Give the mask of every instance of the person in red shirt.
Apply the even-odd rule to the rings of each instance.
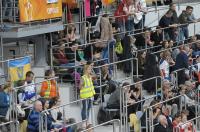
[[[173,131],[177,132],[175,131],[179,130],[179,124],[181,121],[181,113],[177,113],[174,118],[173,122],[172,123],[173,127]]]
[[[69,62],[66,56],[64,50],[65,52],[65,44],[61,44],[59,48],[54,55],[54,56],[56,59],[56,61],[60,66],[65,67],[74,67],[75,65],[75,63],[73,63]]]

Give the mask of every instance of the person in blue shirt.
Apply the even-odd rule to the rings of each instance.
[[[0,116],[6,116],[7,113],[9,108],[10,102],[10,95],[9,94],[11,90],[10,84],[6,84],[3,88],[1,85],[0,90]]]
[[[28,121],[27,132],[39,132],[40,115],[43,110],[43,105],[41,101],[40,100],[36,100],[34,104],[34,108],[33,109],[30,113],[27,120]],[[53,124],[52,126],[52,122],[47,116],[47,129],[49,132],[52,131],[57,131],[59,130],[55,128]]]

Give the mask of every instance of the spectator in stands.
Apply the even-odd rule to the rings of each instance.
[[[179,23],[178,18],[178,17],[176,9],[176,4],[174,3],[170,3],[169,6],[169,10],[173,12],[173,14],[171,18],[171,23],[174,24],[178,24]]]
[[[92,69],[91,65],[85,65],[84,68],[83,77],[82,75],[80,86],[80,98],[85,100],[82,101],[82,110],[81,112],[82,120],[88,120],[89,118],[89,112],[91,108],[91,104],[92,102],[91,98],[94,97],[95,93],[94,86],[92,80]],[[87,122],[85,126],[87,126],[88,123]]]
[[[164,115],[160,115],[158,118],[158,120],[159,124],[155,126],[154,132],[170,132],[170,129],[169,129],[167,120],[165,116]]]
[[[173,90],[171,86],[170,87],[170,82],[168,80],[164,80],[166,81],[163,81],[163,86],[162,88],[163,92],[162,90],[163,94],[163,100],[168,100],[172,98],[173,97],[177,96],[177,93],[175,93],[171,90]],[[177,113],[178,109],[178,105],[176,104],[179,104],[179,99],[175,99],[168,101],[166,104],[166,108],[168,109],[169,115],[173,116]]]
[[[59,110],[61,109],[56,107],[59,107],[61,104],[61,100],[57,98],[53,98],[49,100],[49,109],[52,109],[49,112],[52,118],[52,123],[53,125],[61,128],[61,125],[69,125],[75,123],[75,119],[73,118],[68,118],[67,120],[67,118],[63,116],[63,110]],[[71,131],[75,131],[77,126],[76,125],[72,125],[74,126],[66,128],[64,126],[63,130]]]
[[[36,100],[34,104],[34,108],[33,109],[30,113],[27,120],[28,120],[28,124],[27,129],[28,132],[39,132],[39,131],[40,115],[43,110],[48,108],[49,106],[48,101],[44,99],[39,99],[41,100]],[[52,125],[52,121],[49,116],[48,114],[47,117],[47,130],[49,131],[53,131],[58,132],[58,129],[56,128],[54,127],[56,126]]]
[[[138,69],[139,75],[143,75],[144,73],[144,68],[146,60],[146,53],[147,55],[146,51],[142,51],[138,53]]]
[[[180,36],[181,34],[180,38],[183,38],[188,39],[189,35],[188,24],[192,22],[196,22],[196,19],[193,14],[193,8],[192,6],[188,6],[187,5],[186,10],[183,10],[179,17],[179,23],[181,24],[185,24],[181,26],[181,32]]]
[[[127,28],[125,29],[129,31],[133,30],[133,26],[134,26],[132,22],[133,22],[133,18],[131,18],[132,15],[131,15],[134,10],[133,1],[134,0],[123,0],[125,1],[121,1],[121,2],[118,6],[116,11],[115,12],[116,22],[118,26],[119,27],[121,32],[124,32],[124,26]],[[128,17],[130,16],[130,20],[129,18],[130,21],[128,23]],[[125,26],[124,24],[125,21]]]
[[[146,1],[144,0],[135,0],[135,5],[137,14],[136,12],[134,19],[135,25],[135,29],[143,29],[145,26],[145,16],[147,12],[147,8]]]
[[[0,116],[3,116],[5,118],[7,114],[10,104],[10,99],[11,85],[10,83],[6,84],[5,86],[1,86],[0,89]]]
[[[102,41],[101,44],[103,49],[102,50],[101,58],[105,60],[107,62],[112,62],[110,63],[114,62],[113,58],[116,56],[113,56],[115,52],[113,52],[113,48],[116,42],[114,38],[113,39],[113,34],[112,27],[111,23],[107,14],[103,15],[101,18],[100,25],[101,31],[101,35],[100,40]]]
[[[22,94],[20,98],[24,101],[30,100],[29,101],[29,102],[34,101],[35,101],[36,95],[37,97],[36,92],[36,88],[34,82],[34,73],[32,71],[28,71],[26,74],[26,76],[24,86],[24,95]]]
[[[71,68],[76,65],[74,64],[76,63],[73,63],[69,62],[65,54],[65,50],[64,52],[65,48],[65,44],[60,44],[60,47],[59,48],[54,55],[55,59],[56,58],[55,62],[56,60],[56,64],[57,62],[59,66],[60,65],[62,67]]]
[[[95,31],[91,36],[91,37],[93,44],[91,44],[87,46],[86,47],[84,50],[84,58],[87,60],[93,60],[91,59],[98,60],[100,57],[101,59],[101,53],[104,46],[100,41],[100,37],[101,35],[99,31]]]
[[[195,100],[197,95],[196,95],[195,91],[194,91],[196,87],[194,82],[193,84],[191,81],[187,81],[185,82],[186,90],[186,94],[190,99]]]
[[[170,3],[169,6],[169,11],[172,11],[173,13],[172,17],[171,18],[171,24],[174,24],[175,25],[179,23],[176,9],[176,4],[174,3]],[[170,30],[172,32],[169,34],[173,34],[170,36],[173,38],[170,38],[174,41],[176,41],[178,38],[178,34],[179,28],[175,27]],[[174,37],[173,35],[174,33]]]
[[[161,55],[161,59],[159,64],[161,65],[159,65],[161,72],[161,77],[162,75],[163,79],[166,79],[170,81],[171,80],[170,73],[170,65],[174,65],[176,63],[172,60],[171,55],[169,51],[164,51]]]
[[[134,3],[135,5],[135,0],[127,0],[127,1],[124,5],[123,10],[127,16],[127,22],[126,20],[125,25],[126,31],[129,31],[133,32],[134,28],[134,16],[136,12],[134,11],[136,11],[135,7]]]
[[[173,13],[170,9],[169,11],[167,11],[165,15],[161,18],[159,22],[159,26],[162,28],[166,28],[162,31],[164,31],[164,36],[165,40],[171,40],[169,39],[174,40],[173,37],[174,39],[174,34],[171,33],[173,33],[172,28],[176,27],[176,24],[172,24],[172,20],[171,19],[173,15]]]
[[[49,108],[53,110],[49,111],[51,112],[52,117],[54,121],[54,123],[61,124],[61,123],[63,120],[62,113],[59,108],[53,109],[56,107],[61,105],[61,100],[56,98],[52,98],[49,102]]]
[[[156,27],[156,31],[151,34],[151,39],[154,43],[154,46],[161,46],[161,45],[163,41],[163,34],[162,29],[159,29],[162,27],[158,26]],[[160,47],[158,47],[154,49],[156,50],[154,51],[158,51],[160,48]]]
[[[191,122],[187,122],[187,114],[183,112],[181,114],[181,121],[179,125],[180,127],[180,132],[185,132],[186,131],[190,132],[195,131],[195,127],[194,129],[193,126]]]
[[[140,102],[139,101],[143,100],[144,98],[142,95],[142,85],[141,81],[143,81],[139,78],[135,78],[134,81],[136,84],[134,86],[130,86],[130,94],[131,92],[130,96],[130,100],[131,99],[135,101],[140,103],[133,103],[135,104],[131,106],[129,112],[128,111],[129,115],[131,113],[135,113],[135,115],[137,111],[142,111],[141,103],[142,104],[145,102]]]
[[[105,42],[105,41],[109,41],[113,39],[112,26],[109,19],[109,15],[108,14],[104,14],[101,18],[100,23],[101,35],[100,39]]]
[[[151,37],[151,33],[150,30],[146,30],[145,33],[145,43],[146,47],[153,47],[155,43],[156,42],[152,41]]]
[[[120,87],[116,88],[116,89],[111,95],[109,98],[108,102],[107,103],[107,107],[113,109],[119,109],[120,107],[120,89],[122,88],[124,89],[124,93],[126,93],[127,97],[128,106],[129,104],[130,106],[134,104],[136,101],[137,100],[132,99],[131,96],[133,95],[133,91],[131,89],[129,85],[131,84],[127,82],[124,82],[121,88]],[[134,107],[128,107],[129,111],[128,109],[129,113],[128,111],[129,115],[133,109],[132,108]]]
[[[146,61],[144,73],[143,79],[148,79],[153,77],[160,76],[160,71],[158,65],[158,61],[157,57],[153,54],[148,54],[146,57]],[[160,84],[155,84],[156,83],[156,79],[152,79],[148,81],[145,81],[143,84],[144,89],[148,91],[146,92],[152,93],[156,91],[156,85],[158,85],[159,88]],[[157,80],[158,83],[160,82],[158,78],[158,82]]]
[[[55,97],[59,98],[59,91],[56,81],[55,77],[55,73],[54,71],[50,69],[51,70],[46,70],[45,73],[45,77],[46,81],[42,82],[42,84],[40,92],[40,96],[48,99],[55,98]]]
[[[29,115],[28,120],[27,118],[28,122],[27,131],[30,132],[39,132],[39,119],[40,113],[42,110],[42,105],[41,101],[37,100],[34,104],[34,108],[33,109]]]
[[[162,108],[162,114],[166,117],[169,131],[172,132],[173,130],[172,119],[171,114],[171,110],[167,105],[163,105]]]
[[[175,114],[172,124],[173,124],[173,129],[174,131],[180,128],[179,127],[179,126],[181,122],[181,113],[179,112]]]
[[[192,48],[193,52],[192,50],[192,55],[194,58],[198,56],[200,56],[200,42],[197,41],[199,41],[196,36],[193,36],[191,39],[190,43],[194,43],[192,44]]]
[[[126,60],[127,59],[132,58],[133,54],[132,56],[131,49],[131,37],[127,34],[126,34],[122,41],[123,52],[122,56],[122,60]],[[131,72],[132,67],[131,66],[131,60],[129,61],[123,62],[123,70],[127,77],[128,75],[129,77],[129,75]]]
[[[188,55],[190,51],[190,50],[188,46],[184,46],[183,48],[177,56],[176,58],[175,65],[175,70],[178,70],[178,84],[181,85],[179,84],[184,84],[186,80],[186,78],[185,69],[187,69],[189,68],[188,63]],[[184,69],[182,68],[186,68]]]

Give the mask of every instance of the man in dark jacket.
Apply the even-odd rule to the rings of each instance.
[[[171,23],[174,24],[178,24],[179,23],[178,18],[177,12],[176,9],[176,4],[175,3],[171,3],[169,6],[169,10],[172,11],[173,14],[171,18]]]
[[[174,25],[179,23],[178,18],[177,12],[176,9],[176,4],[175,3],[171,3],[169,6],[169,12],[170,10],[173,14],[171,18],[171,24],[173,24]],[[169,35],[170,38],[174,41],[176,41],[176,38],[178,34],[177,30],[178,31],[177,27],[175,27],[171,29]]]
[[[157,125],[156,126],[154,130],[154,132],[171,132],[168,126],[168,123],[166,117],[164,115],[160,115],[158,118],[158,120],[159,124]]]
[[[196,19],[193,14],[193,7],[189,6],[187,6],[185,11],[184,9],[179,17],[179,23],[182,24],[186,24],[182,26],[181,27],[181,34],[182,36],[180,37],[184,37],[186,40],[189,36],[188,24],[192,22],[196,22]]]
[[[28,121],[27,132],[39,132],[39,125],[40,115],[42,111],[42,102],[38,100],[34,103],[34,108],[29,115],[27,121]],[[47,119],[47,130],[52,131],[52,130],[55,131],[59,131],[55,128],[53,127],[55,126],[53,126],[51,121]]]
[[[175,69],[175,70],[179,71],[177,72],[178,74],[178,84],[181,85],[179,84],[184,84],[186,80],[186,78],[185,69],[189,69],[187,68],[189,67],[188,64],[188,54],[190,51],[189,47],[187,46],[185,46],[177,56],[176,58]],[[184,70],[179,70],[182,69]],[[186,68],[184,69],[182,68]]]
[[[164,33],[166,41],[167,40],[169,40],[174,38],[174,34],[172,34],[172,30],[174,26],[172,22],[172,20],[173,12],[170,10],[168,11],[167,12],[161,19],[160,18],[159,25],[161,28],[165,28],[167,29],[164,29]],[[167,28],[169,27],[170,27],[172,28]]]

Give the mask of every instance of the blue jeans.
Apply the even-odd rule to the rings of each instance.
[[[181,26],[181,31],[182,39],[184,36],[184,39],[188,39],[189,35],[189,31],[187,26],[183,26],[182,28]]]
[[[130,31],[129,34],[132,34],[134,30],[134,20],[132,19],[128,20],[125,22],[125,25],[126,31]]]
[[[89,119],[89,112],[91,108],[91,101],[92,103],[91,99],[86,99],[82,101],[82,109],[81,113],[82,119],[83,120]]]

